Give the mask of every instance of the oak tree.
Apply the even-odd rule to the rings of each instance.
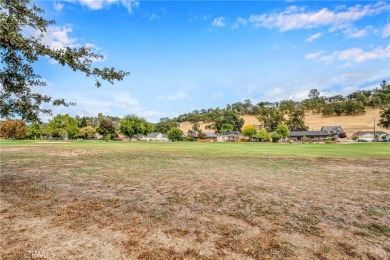
[[[88,47],[74,48],[68,47],[56,49],[44,44],[43,38],[45,33],[50,25],[54,24],[54,21],[43,18],[44,10],[27,0],[0,0],[0,83],[1,87],[0,94],[0,116],[5,118],[18,116],[27,121],[39,121],[39,114],[51,114],[51,109],[41,107],[45,102],[57,106],[67,106],[76,104],[66,102],[63,98],[57,99],[35,92],[34,88],[47,85],[34,70],[33,64],[41,57],[47,57],[57,61],[60,65],[68,67],[74,71],[83,73],[87,78],[91,76],[95,78],[95,85],[100,88],[102,79],[112,84],[116,80],[121,80],[130,73],[121,70],[117,71],[114,67],[110,68],[106,67],[102,68],[93,67],[93,62],[103,58],[103,55],[95,53]],[[26,35],[27,30],[36,31],[38,36]]]

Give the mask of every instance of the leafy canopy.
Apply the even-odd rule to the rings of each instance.
[[[242,134],[247,137],[251,138],[253,136],[257,133],[257,131],[253,125],[245,125],[242,131]]]
[[[56,116],[51,120],[50,120],[46,130],[49,135],[53,137],[57,137],[73,139],[74,138],[79,134],[78,121],[74,118],[68,115],[62,115],[60,114]]]
[[[27,132],[27,128],[26,123],[22,120],[6,120],[1,124],[0,129],[0,135],[5,138],[18,139],[22,139],[26,136]]]
[[[168,131],[168,139],[172,141],[181,141],[183,137],[182,138],[183,133],[180,129],[175,127]]]
[[[97,87],[101,87],[101,80],[105,80],[112,84],[116,80],[121,80],[130,73],[121,70],[117,71],[113,67],[109,68],[105,67],[102,69],[92,66],[93,61],[102,59],[103,55],[95,53],[89,47],[73,48],[67,47],[60,49],[54,49],[44,44],[42,40],[47,29],[54,21],[43,19],[44,11],[29,0],[0,0],[0,83],[1,87],[0,94],[0,117],[13,117],[19,115],[23,119],[27,121],[39,121],[39,114],[51,114],[51,110],[42,108],[42,104],[47,103],[57,106],[62,105],[64,106],[75,105],[74,103],[68,103],[63,99],[54,99],[51,97],[34,92],[32,88],[37,87],[45,86],[46,82],[39,75],[34,72],[33,63],[37,61],[40,57],[48,57],[56,61],[62,66],[66,66],[75,71],[84,73],[87,77],[93,76]],[[38,36],[27,36],[22,31],[32,30],[37,32]]]
[[[145,119],[138,117],[135,115],[126,115],[121,121],[120,119],[120,123],[119,132],[128,137],[132,137],[138,135],[145,135],[153,131],[153,125],[145,120]]]
[[[379,126],[384,127],[382,128],[390,129],[390,106],[382,108],[382,109],[380,113],[380,119],[378,125]]]

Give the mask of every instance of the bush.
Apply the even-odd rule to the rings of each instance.
[[[275,143],[280,142],[278,141],[284,137],[280,134],[276,132],[275,132],[271,135],[272,141],[273,142]]]
[[[345,132],[343,132],[339,134],[339,138],[346,138],[347,136]]]
[[[182,139],[182,135],[183,135],[182,131],[178,128],[172,128],[172,129],[168,131],[168,136],[169,140],[174,141],[181,141]]]
[[[105,138],[106,142],[110,141],[111,139],[111,134],[107,134]]]

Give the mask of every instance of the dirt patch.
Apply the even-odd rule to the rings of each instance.
[[[321,259],[387,259],[390,254],[389,235],[390,188],[388,163],[387,159],[293,159],[229,157],[193,155],[185,156],[178,153],[120,150],[105,151],[70,148],[63,152],[60,148],[35,147],[20,151],[17,158],[12,150],[4,153],[5,163],[0,176],[1,192],[1,208],[0,239],[2,259],[20,259],[26,256],[57,259],[280,259],[308,258]]]

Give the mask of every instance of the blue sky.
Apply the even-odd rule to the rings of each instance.
[[[316,88],[324,95],[345,94],[355,90],[377,88],[381,80],[390,80],[390,3],[385,1],[179,1],[68,0],[64,1],[33,1],[46,10],[45,18],[56,20],[56,24],[49,28],[44,40],[49,45],[55,48],[88,46],[105,55],[104,60],[93,63],[98,67],[111,66],[131,72],[130,76],[112,86],[107,83],[97,90],[92,79],[71,71],[46,58],[40,60],[36,65],[36,70],[48,81],[48,86],[38,91],[77,102],[77,107],[53,109],[54,114],[65,113],[72,115],[96,116],[100,112],[107,115],[123,116],[134,113],[156,123],[161,117],[173,117],[196,109],[222,107],[229,103],[250,99],[255,102],[289,99],[298,100],[305,98],[311,89]]]

